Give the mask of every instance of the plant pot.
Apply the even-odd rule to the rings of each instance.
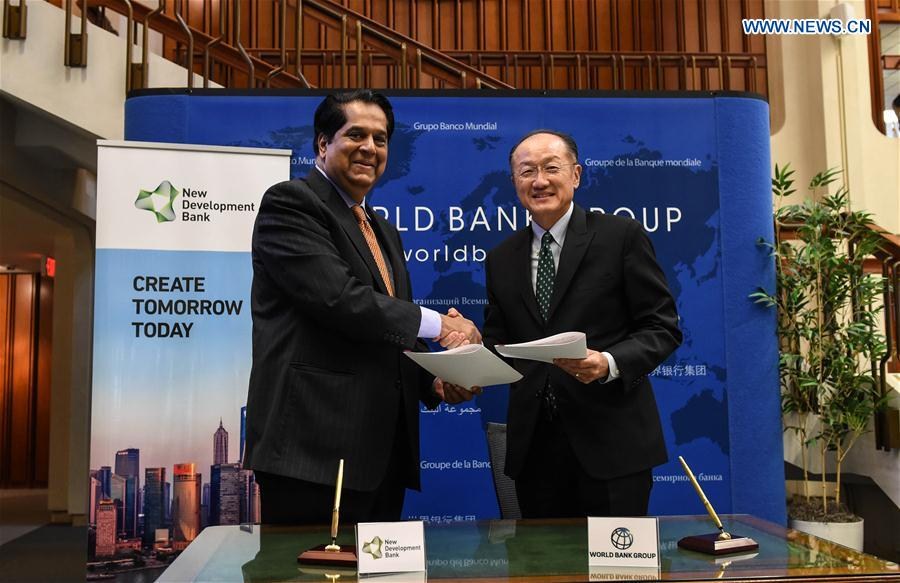
[[[864,521],[861,517],[857,522],[821,522],[790,519],[791,528],[844,546],[862,552],[863,546]]]

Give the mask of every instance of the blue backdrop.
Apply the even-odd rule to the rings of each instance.
[[[700,93],[606,94],[567,94],[390,92],[397,121],[386,171],[369,201],[402,231],[416,302],[443,312],[452,305],[481,325],[485,297],[483,263],[485,252],[528,223],[508,176],[508,151],[521,135],[536,128],[554,128],[575,136],[584,173],[575,200],[585,208],[635,217],[648,231],[677,302],[685,342],[652,376],[672,462],[655,469],[652,514],[697,514],[705,512],[676,461],[679,454],[689,462],[714,505],[721,513],[747,513],[784,523],[784,485],[774,314],[753,305],[747,297],[758,285],[771,289],[774,276],[771,260],[754,243],[761,236],[771,239],[772,224],[767,103],[749,95]],[[312,116],[323,92],[174,92],[137,92],[126,104],[126,139],[135,140],[292,149],[292,177],[303,177],[314,164]],[[483,429],[487,421],[506,421],[507,388],[493,387],[471,404],[422,413],[422,492],[408,494],[404,515],[431,521],[468,520],[498,516]]]

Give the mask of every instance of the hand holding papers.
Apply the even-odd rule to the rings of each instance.
[[[586,338],[584,332],[565,332],[529,342],[515,344],[499,345],[495,347],[498,353],[509,358],[514,358],[552,363],[555,358],[582,359],[587,358]]]
[[[521,374],[498,358],[481,344],[471,344],[440,352],[425,353],[419,352],[405,352],[407,356],[431,373],[447,382],[463,387],[485,386],[515,382],[522,378]]]
[[[471,400],[483,392],[483,388],[479,386],[467,387],[461,387],[444,380],[436,376],[433,387],[434,391],[441,400],[448,405],[454,405],[463,403]]]

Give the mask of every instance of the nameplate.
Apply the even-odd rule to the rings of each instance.
[[[626,518],[588,517],[588,565],[592,567],[658,567],[660,563],[659,551],[658,518]]]
[[[404,522],[359,523],[356,530],[357,542],[358,571],[359,575],[389,573],[425,572],[426,568],[423,521],[408,521]]]

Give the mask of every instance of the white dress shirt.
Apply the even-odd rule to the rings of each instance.
[[[558,271],[560,256],[565,240],[566,233],[574,208],[574,203],[570,203],[569,209],[549,230],[553,238],[550,248],[554,264],[554,271]],[[546,230],[533,221],[531,225],[533,233],[531,255],[531,277],[532,287],[536,292],[537,280],[537,271],[542,238]],[[609,373],[606,378],[597,382],[608,382],[619,377],[619,372],[615,360],[609,352],[601,352],[607,359],[609,366]]]

